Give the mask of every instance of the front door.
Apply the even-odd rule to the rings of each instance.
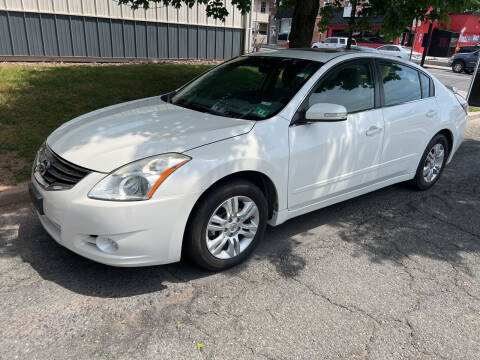
[[[373,64],[369,59],[349,61],[330,69],[315,86],[313,91],[305,101],[300,110],[305,110],[315,103],[331,103],[345,106],[348,112],[347,121],[338,121],[318,122],[298,125],[294,124],[289,129],[290,152],[289,175],[289,210],[297,210],[362,187],[375,181],[382,150],[384,125],[381,109],[376,108],[374,79]]]

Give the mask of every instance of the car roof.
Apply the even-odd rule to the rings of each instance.
[[[322,48],[318,49],[310,48],[305,48],[285,49],[261,52],[251,53],[246,56],[260,56],[279,57],[292,58],[316,61],[320,62],[325,63],[339,56],[356,54],[363,53],[372,53],[381,54],[373,48],[373,51],[368,51],[360,47],[353,48],[348,50],[343,47],[341,48]]]

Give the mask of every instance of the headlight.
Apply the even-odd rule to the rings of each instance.
[[[139,160],[124,166],[111,173],[95,185],[87,196],[91,198],[105,200],[116,200],[125,201],[150,199],[160,184],[173,172],[192,158],[181,154],[173,153],[168,153]]]

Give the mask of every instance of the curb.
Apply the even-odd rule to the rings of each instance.
[[[14,204],[22,204],[30,201],[30,198],[28,190],[28,182],[24,182],[17,185],[2,191],[0,191],[0,208],[3,207]],[[480,119],[480,111],[478,112],[472,112],[468,113],[468,121]]]
[[[476,112],[469,112],[468,115],[468,121],[470,121],[480,119],[480,111]]]
[[[450,68],[452,67],[448,65],[448,62],[439,61],[427,60],[426,60],[424,64],[428,66],[428,65],[433,66],[435,66],[445,68]]]

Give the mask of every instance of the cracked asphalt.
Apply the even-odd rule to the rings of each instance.
[[[358,359],[478,359],[480,355],[480,141],[480,119],[469,123],[467,138],[435,187],[425,192],[416,192],[403,183],[299,217],[268,231],[266,238],[249,261],[235,268],[219,273],[204,272],[187,263],[145,268],[115,268],[101,265],[82,258],[56,244],[44,231],[27,204],[0,209],[0,359]]]

